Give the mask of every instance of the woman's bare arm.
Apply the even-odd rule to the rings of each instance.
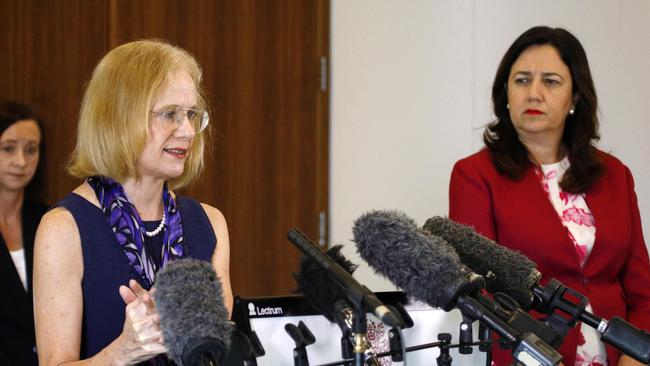
[[[36,233],[34,259],[34,307],[37,345],[40,365],[46,366],[53,365],[128,365],[143,361],[166,351],[158,325],[158,316],[152,309],[152,301],[147,291],[141,288],[132,280],[129,287],[122,286],[113,290],[119,291],[126,304],[125,309],[126,318],[123,331],[119,337],[97,354],[86,360],[79,360],[80,353],[83,305],[83,295],[81,285],[83,274],[83,259],[79,231],[75,221],[70,212],[63,208],[55,208],[44,216]]]
[[[212,258],[212,264],[221,282],[224,296],[224,302],[229,313],[232,314],[233,300],[233,296],[230,281],[229,263],[230,253],[230,248],[228,230],[225,218],[219,210],[203,203],[202,205],[211,223],[217,239],[217,245]]]

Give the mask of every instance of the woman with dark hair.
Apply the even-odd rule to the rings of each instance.
[[[598,139],[597,98],[585,51],[579,41],[565,29],[539,26],[527,30],[510,46],[499,65],[492,88],[492,97],[496,119],[487,126],[484,136],[486,148],[455,163],[450,182],[450,219],[475,227],[477,231],[503,245],[521,252],[534,261],[543,275],[542,284],[554,277],[589,298],[588,310],[606,319],[616,316],[622,317],[641,329],[650,330],[650,262],[643,237],[633,179],[629,169],[615,157],[597,149],[595,143]],[[580,324],[568,333],[560,349],[566,365],[637,365],[636,361],[603,344],[594,328]],[[497,364],[508,364],[507,354],[499,352],[495,357]]]
[[[0,278],[5,298],[0,303],[0,333],[2,337],[0,344],[0,365],[37,365],[32,299],[32,280],[33,246],[36,228],[47,207],[37,199],[38,188],[34,186],[34,178],[39,168],[42,133],[40,122],[33,112],[25,105],[13,102],[2,102],[0,108],[0,241]]]

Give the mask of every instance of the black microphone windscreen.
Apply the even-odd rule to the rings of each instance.
[[[522,286],[529,290],[540,280],[540,275],[536,268],[536,264],[524,255],[500,245],[476,232],[473,228],[452,221],[442,217],[434,216],[425,222],[423,229],[446,240],[457,252],[462,262],[474,271],[487,279],[487,288],[489,292],[501,291]]]
[[[299,287],[293,291],[303,293],[306,302],[324,316],[331,322],[336,322],[336,318],[338,310],[337,301],[345,301],[347,295],[344,289],[342,289],[330,275],[327,269],[308,256],[302,255],[300,263],[299,272],[293,275]],[[351,274],[356,270],[357,266],[345,258],[341,253],[342,245],[336,245],[327,250],[327,255],[338,264],[347,272]]]
[[[161,271],[156,274],[154,300],[157,311],[160,316],[160,326],[170,358],[180,366],[184,365],[183,359],[187,356],[187,347],[205,350],[205,346],[197,347],[201,341],[205,344],[205,340],[215,341],[223,349],[215,349],[217,353],[222,355],[226,353],[230,345],[231,334],[233,330],[232,323],[228,321],[228,312],[224,304],[221,284],[212,266],[209,262],[189,258],[169,262]]]
[[[377,272],[405,291],[409,296],[434,306],[439,306],[438,302],[447,286],[463,275],[463,268],[458,256],[450,246],[443,240],[419,229],[414,220],[403,213],[396,211],[372,211],[361,216],[355,221],[353,229],[354,241],[361,257]]]

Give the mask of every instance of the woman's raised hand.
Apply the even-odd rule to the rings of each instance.
[[[115,355],[119,364],[129,365],[144,361],[153,357],[159,354],[167,352],[159,325],[159,316],[155,309],[155,305],[152,298],[153,291],[148,291],[144,289],[134,280],[130,280],[129,287],[124,286],[120,286],[119,292],[126,305],[125,314],[125,321],[123,331],[116,341],[119,354]]]

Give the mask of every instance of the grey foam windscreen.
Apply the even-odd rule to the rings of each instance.
[[[188,356],[188,350],[200,340],[211,339],[222,345],[223,349],[217,350],[222,355],[226,353],[229,348],[233,325],[228,319],[228,312],[224,304],[221,284],[213,268],[211,263],[194,259],[182,259],[168,263],[161,271],[156,274],[154,300],[157,311],[160,316],[160,326],[170,358],[180,366],[184,366],[183,359]]]
[[[463,268],[457,253],[443,240],[429,234],[418,228],[414,220],[399,211],[373,211],[363,215],[356,220],[353,227],[354,242],[361,257],[377,272],[405,291],[409,296],[437,307],[445,288],[450,284],[463,275]]]

